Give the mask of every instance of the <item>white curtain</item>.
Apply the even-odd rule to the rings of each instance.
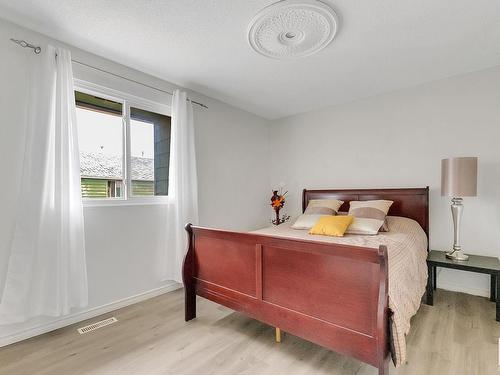
[[[0,324],[23,322],[35,316],[61,316],[69,313],[72,308],[87,306],[88,298],[82,204],[80,188],[80,170],[71,56],[69,51],[48,46],[38,58],[31,75],[23,169],[18,208],[5,284],[0,305]]]
[[[166,268],[167,274],[166,279],[182,282],[182,275],[181,271],[183,259],[186,252],[187,236],[184,227],[187,222],[198,224],[198,196],[193,116],[193,110],[191,102],[187,100],[187,93],[177,90],[173,93],[172,106],[171,139],[169,173],[169,202],[167,218],[167,229]]]

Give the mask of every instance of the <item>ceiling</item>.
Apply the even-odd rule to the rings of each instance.
[[[252,50],[247,43],[247,27],[254,14],[275,0],[58,0],[0,0],[0,16],[65,42],[123,64],[213,97],[266,118],[273,119],[374,95],[500,64],[500,0],[488,0],[324,0],[340,15],[340,27],[337,36],[327,48],[315,55],[295,60],[280,61],[263,57]]]

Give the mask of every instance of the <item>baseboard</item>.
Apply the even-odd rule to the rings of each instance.
[[[485,297],[490,297],[490,291],[488,290],[477,288],[466,287],[462,286],[458,286],[454,284],[450,284],[445,282],[438,281],[437,286],[439,289],[443,289],[456,292],[460,292],[473,295]]]
[[[155,289],[132,296],[119,300],[110,303],[105,305],[92,308],[53,320],[49,322],[40,324],[12,334],[0,337],[0,347],[1,347],[39,335],[48,332],[82,321],[125,307],[157,296],[180,288],[183,286],[175,282],[171,282],[171,283]]]

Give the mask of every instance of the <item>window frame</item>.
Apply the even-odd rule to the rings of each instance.
[[[147,205],[168,204],[169,200],[169,196],[161,196],[141,197],[132,195],[131,166],[130,114],[131,107],[164,115],[171,117],[171,106],[140,97],[79,79],[74,79],[74,90],[91,95],[118,102],[122,104],[122,145],[123,149],[122,153],[123,163],[123,192],[122,197],[116,198],[82,198],[84,207],[113,206],[142,205]]]

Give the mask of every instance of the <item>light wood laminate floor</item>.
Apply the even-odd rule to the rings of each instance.
[[[100,319],[97,318],[71,326],[0,349],[0,375],[54,375],[93,374],[148,375],[152,374],[173,375],[201,374],[234,375],[238,374],[257,375],[353,374],[360,375],[378,374],[374,368],[285,333],[282,344],[275,343],[273,328],[205,300],[199,299],[197,319],[186,324],[183,319],[183,292],[179,290],[104,315],[99,318],[116,317],[120,322],[80,336],[75,329]],[[487,299],[459,293],[437,290],[433,307],[423,305],[412,321],[412,329],[408,338],[408,364],[396,369],[391,365],[391,374],[423,374],[483,375],[498,374],[498,338],[500,334],[500,323],[495,322],[495,305]]]

